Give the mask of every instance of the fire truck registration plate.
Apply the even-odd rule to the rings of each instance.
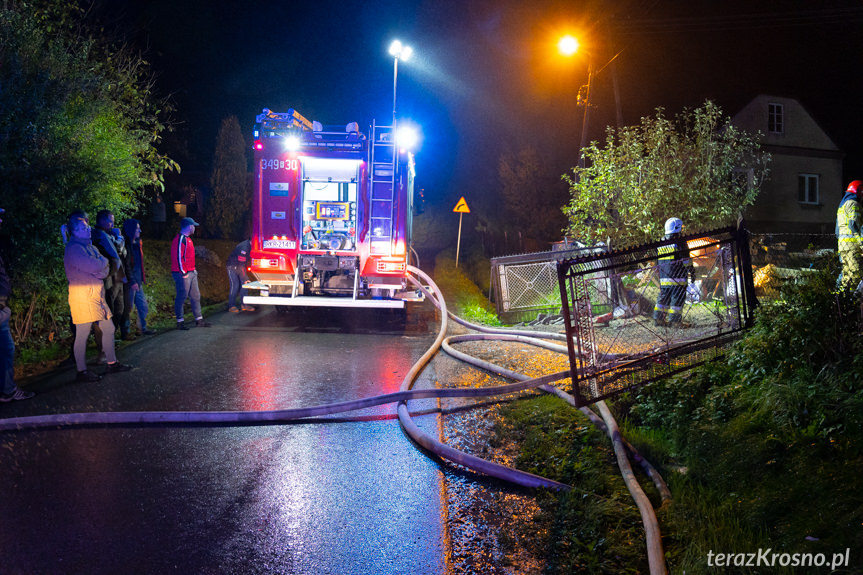
[[[296,241],[292,240],[263,240],[263,249],[269,249],[273,248],[284,249],[296,249]]]

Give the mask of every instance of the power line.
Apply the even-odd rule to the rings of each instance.
[[[627,31],[645,34],[655,34],[682,31],[687,32],[712,31],[749,30],[767,28],[812,26],[863,23],[863,8],[834,8],[819,10],[807,10],[787,12],[732,14],[713,14],[701,16],[690,16],[632,19],[615,21],[615,25]]]

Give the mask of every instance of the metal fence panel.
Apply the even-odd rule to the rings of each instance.
[[[492,258],[491,263],[491,277],[497,316],[506,324],[531,319],[541,312],[560,314],[561,302],[557,276],[557,260],[567,257],[574,257],[579,254],[597,253],[597,248],[576,248],[563,251],[551,251]]]
[[[669,243],[661,242],[609,253],[593,253],[561,260],[557,265],[559,288],[568,342],[574,393],[578,405],[585,405],[688,369],[718,356],[726,343],[736,338],[741,330],[751,325],[753,308],[756,304],[747,234],[743,229],[727,228],[682,238],[688,243],[696,278],[687,285],[681,324],[656,323],[653,318],[654,305],[660,293],[658,248]]]

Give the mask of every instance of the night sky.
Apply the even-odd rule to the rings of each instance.
[[[281,1],[124,0],[109,3],[112,17],[145,52],[158,74],[157,88],[176,102],[179,138],[187,140],[188,151],[178,157],[185,170],[209,171],[218,126],[224,117],[236,115],[249,138],[254,116],[266,107],[278,112],[291,108],[325,124],[391,122],[393,62],[386,49],[395,37],[414,48],[414,58],[399,65],[398,108],[400,118],[421,125],[423,141],[417,155],[418,181],[429,202],[453,203],[463,194],[493,205],[499,153],[531,144],[544,154],[560,174],[576,163],[582,112],[573,105],[578,86],[587,82],[587,54],[565,60],[554,47],[561,34],[569,32],[581,39],[598,69],[589,137],[602,140],[605,125],[616,121],[612,77],[617,74],[624,124],[634,124],[661,105],[671,114],[713,98],[730,115],[760,93],[797,98],[848,155],[845,164],[847,178],[863,176],[863,150],[858,135],[863,114],[860,47],[863,1],[612,0],[602,1],[425,0]]]

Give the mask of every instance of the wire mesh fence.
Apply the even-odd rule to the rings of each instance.
[[[723,355],[725,345],[735,339],[751,322],[755,305],[782,298],[782,288],[820,269],[836,242],[833,234],[751,234],[745,229],[728,228],[686,237],[695,275],[686,285],[680,324],[654,323],[653,312],[662,289],[658,263],[660,242],[609,253],[603,246],[585,247],[564,244],[560,250],[493,258],[491,272],[493,296],[499,318],[505,323],[557,320],[564,325],[568,336],[576,400],[583,405],[677,373]]]
[[[567,335],[575,398],[579,405],[585,405],[646,383],[669,376],[721,355],[723,346],[752,322],[752,310],[756,304],[748,237],[745,231],[727,228],[684,238],[693,272],[692,281],[670,286],[663,272],[662,251],[670,242],[660,242],[609,253],[584,253],[558,262],[557,268],[563,315]],[[662,303],[673,289],[672,301],[675,314],[669,317]]]
[[[491,258],[491,276],[496,312],[501,321],[509,324],[527,321],[534,318],[539,314],[560,314],[561,302],[557,273],[557,259],[600,252],[602,248],[565,247],[561,250],[539,252],[501,257]]]
[[[836,239],[834,234],[758,234],[751,234],[750,248],[753,270],[753,278],[756,295],[760,301],[777,300],[781,295],[781,290],[784,285],[798,280],[816,271],[824,262],[827,255],[836,250],[825,246],[835,246]]]

